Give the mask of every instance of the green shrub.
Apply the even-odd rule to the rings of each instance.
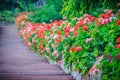
[[[55,20],[58,19],[56,20],[62,19],[62,18],[59,13],[60,12],[62,3],[61,0],[51,0],[53,1],[47,0],[45,5],[41,6],[35,10],[33,11],[35,12],[31,12],[33,13],[29,15],[30,19],[29,17],[30,21],[34,22],[38,22],[42,23],[43,22],[47,22],[47,23],[51,21],[51,20]]]

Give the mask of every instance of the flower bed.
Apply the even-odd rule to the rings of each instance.
[[[84,79],[84,75],[90,75],[101,72],[100,71],[101,69],[102,73],[101,79],[104,80],[108,80],[106,79],[113,80],[118,80],[120,75],[120,26],[120,10],[115,14],[113,14],[112,10],[105,10],[105,13],[100,14],[99,18],[86,14],[83,16],[79,18],[75,18],[70,22],[63,20],[56,21],[58,20],[56,20],[48,24],[44,23],[33,23],[28,21],[27,19],[27,15],[28,14],[22,13],[16,18],[16,24],[18,27],[19,32],[18,33],[23,39],[26,45],[30,47],[31,49],[35,51],[41,55],[47,56],[49,59],[54,61],[60,65],[64,67],[62,68],[68,72],[73,73],[73,76],[77,79],[79,76],[79,79],[77,80],[83,79]],[[81,78],[80,75],[81,75],[83,76]]]

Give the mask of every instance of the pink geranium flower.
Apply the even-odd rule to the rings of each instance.
[[[86,44],[87,43],[93,39],[91,38],[87,38],[86,40]]]
[[[71,27],[70,32],[73,32],[74,30],[74,28],[72,28]]]

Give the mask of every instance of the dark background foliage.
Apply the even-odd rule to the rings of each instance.
[[[119,10],[118,9],[119,7],[117,5],[118,2],[120,2],[120,0],[0,0],[0,20],[14,20],[14,16],[17,16],[19,13],[24,11],[31,12],[31,15],[29,15],[30,19],[30,21],[35,22],[50,22],[50,20],[54,20],[56,19],[58,20],[64,18],[62,17],[66,17],[67,20],[71,20],[75,17],[79,17],[86,13],[89,14],[96,16],[97,16],[102,12],[103,12],[104,9],[113,9],[113,11]]]

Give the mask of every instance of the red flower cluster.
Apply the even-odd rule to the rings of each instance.
[[[64,30],[65,36],[67,36],[71,33],[70,32],[71,27],[69,25],[65,27]]]
[[[22,21],[26,21],[27,16],[25,15],[29,13],[28,12],[24,13],[22,13],[17,16],[15,22],[16,22],[16,26],[20,25],[18,24],[21,23]]]
[[[84,24],[84,20],[80,20],[80,21],[76,23],[75,28],[76,30],[80,28],[79,27],[83,26]]]
[[[120,43],[118,44],[117,44],[116,48],[120,48]]]
[[[118,26],[120,26],[120,20],[118,20],[117,23]]]
[[[90,72],[89,70],[90,75],[92,75],[99,71],[99,69],[94,66],[90,69]]]
[[[57,21],[59,20],[54,20],[54,22],[52,22],[58,26],[62,26],[61,25],[63,21],[64,20]]]
[[[80,47],[74,46],[69,48],[69,52],[78,52],[82,50],[82,48]]]
[[[82,29],[82,31],[87,31],[88,30],[88,26],[83,26]]]
[[[120,43],[120,38],[119,36],[116,40],[117,43]]]
[[[120,38],[119,36],[116,40],[116,41],[118,44],[114,47],[119,48],[120,48]]]

